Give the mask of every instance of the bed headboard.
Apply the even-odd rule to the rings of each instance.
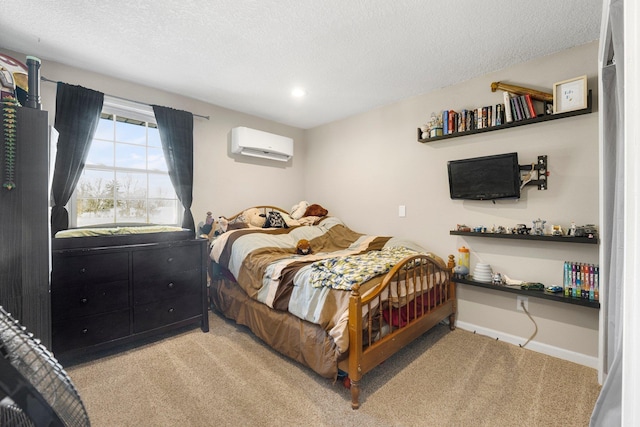
[[[227,217],[228,220],[231,221],[235,219],[248,209],[255,208],[255,209],[259,209],[262,213],[266,215],[268,212],[275,211],[281,213],[283,213],[288,215],[290,213],[285,209],[283,209],[279,207],[268,205],[257,205],[259,206],[255,206],[247,208],[241,211],[230,217]]]

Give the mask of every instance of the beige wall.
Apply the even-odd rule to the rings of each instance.
[[[144,103],[160,105],[192,112],[204,116],[210,116],[210,120],[194,117],[194,186],[192,210],[196,224],[205,219],[208,209],[216,215],[232,215],[249,206],[257,204],[273,204],[288,208],[303,199],[305,174],[304,163],[305,153],[304,130],[284,125],[149,87],[142,86],[106,76],[43,60],[40,73],[49,79],[82,86],[116,96]],[[237,126],[245,126],[294,138],[295,157],[286,163],[256,159],[230,154],[229,145],[230,129]],[[54,124],[56,84],[42,81],[41,90],[43,109],[48,111],[50,124]],[[25,55],[3,49],[2,51],[25,63]]]
[[[592,43],[345,119],[306,131],[279,124],[170,93],[47,61],[43,61],[42,74],[48,78],[80,85],[114,95],[146,103],[163,105],[211,117],[209,121],[197,117],[194,122],[195,165],[193,214],[197,224],[209,209],[216,215],[229,215],[253,204],[271,204],[288,208],[300,200],[321,204],[356,230],[367,233],[408,237],[444,257],[463,245],[470,247],[472,268],[478,262],[490,263],[495,270],[520,280],[560,283],[563,260],[598,263],[597,246],[465,238],[448,235],[457,224],[511,226],[541,218],[551,224],[598,223],[598,113],[561,120],[425,144],[416,142],[416,128],[427,121],[431,113],[446,109],[472,108],[501,102],[501,94],[490,92],[490,82],[498,81],[549,90],[555,82],[585,74],[594,93],[593,104],[597,107],[597,43]],[[521,164],[534,162],[541,153],[549,156],[549,188],[546,192],[527,186],[520,201],[478,202],[449,200],[446,166],[447,160],[501,153],[517,150]],[[538,332],[529,348],[595,367],[598,353],[598,310],[529,298],[529,310],[538,327]],[[533,333],[534,325],[524,313],[516,311],[516,297],[512,294],[459,285],[459,326],[518,344],[524,343]],[[291,137],[295,140],[295,159],[285,164],[261,160],[241,159],[229,154],[229,130],[236,126],[246,126]],[[42,83],[43,109],[49,110],[51,124],[55,116],[55,84]],[[398,217],[398,205],[406,205],[406,218]],[[24,61],[24,55],[6,51],[10,55]]]
[[[306,195],[309,201],[323,203],[333,214],[343,218],[348,225],[362,232],[410,237],[439,255],[455,254],[461,245],[471,248],[471,268],[478,262],[485,262],[512,278],[561,285],[564,260],[598,263],[598,246],[524,241],[508,241],[450,236],[449,232],[458,224],[511,227],[519,223],[531,224],[537,218],[545,219],[547,223],[567,226],[574,220],[577,224],[598,223],[598,113],[425,144],[416,142],[416,129],[428,120],[431,114],[446,108],[457,110],[501,103],[502,93],[491,93],[490,83],[497,80],[550,92],[553,83],[586,74],[589,88],[594,92],[593,105],[597,106],[597,58],[598,44],[595,42],[406,100],[307,131],[308,150]],[[550,175],[548,191],[539,191],[534,187],[526,187],[520,201],[454,201],[449,198],[446,165],[448,160],[502,153],[517,150],[521,164],[535,163],[538,155],[548,154]],[[538,327],[538,333],[529,347],[596,367],[598,352],[598,310],[537,299],[529,298],[529,309]],[[532,335],[535,326],[525,313],[516,311],[516,295],[459,284],[459,326],[522,344]],[[398,205],[406,205],[406,218],[398,217]]]

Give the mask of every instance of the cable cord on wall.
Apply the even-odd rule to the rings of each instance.
[[[522,348],[523,348],[537,335],[538,329],[537,325],[535,321],[527,310],[523,301],[521,301],[521,306],[524,311],[531,320],[534,325],[535,329],[533,333],[529,338],[524,344],[518,345]]]
[[[525,175],[524,176],[521,183],[520,190],[522,190],[525,186],[527,184],[532,181],[534,172],[538,175],[537,179],[539,179],[539,172],[535,170],[535,164],[531,164],[531,171]]]

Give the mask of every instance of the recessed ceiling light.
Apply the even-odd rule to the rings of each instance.
[[[299,88],[294,88],[291,93],[292,96],[298,98],[303,97],[308,93],[302,88],[297,87]]]

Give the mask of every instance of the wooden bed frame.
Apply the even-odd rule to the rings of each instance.
[[[362,294],[358,285],[352,289],[349,301],[349,344],[348,357],[338,360],[338,369],[346,372],[349,377],[353,410],[360,407],[360,381],[364,375],[440,322],[448,318],[450,329],[455,329],[455,320],[457,305],[455,283],[451,281],[452,270],[454,266],[453,255],[449,255],[447,265],[442,260],[426,255],[416,255],[404,259],[390,270],[378,284]],[[255,206],[265,212],[275,211],[287,213],[283,209],[273,206]],[[384,326],[389,328],[381,338],[374,331],[382,331]],[[267,337],[261,336],[260,330],[251,330],[265,342]],[[211,278],[221,278],[219,274],[210,269]],[[399,318],[398,322],[385,322],[385,315],[387,319]],[[388,295],[395,296],[395,303],[389,300]],[[227,219],[233,220],[241,214],[237,214]],[[378,315],[363,315],[363,313],[373,313]],[[217,267],[213,261],[209,265]],[[281,314],[292,317],[289,313]],[[212,307],[216,307],[212,299]]]

